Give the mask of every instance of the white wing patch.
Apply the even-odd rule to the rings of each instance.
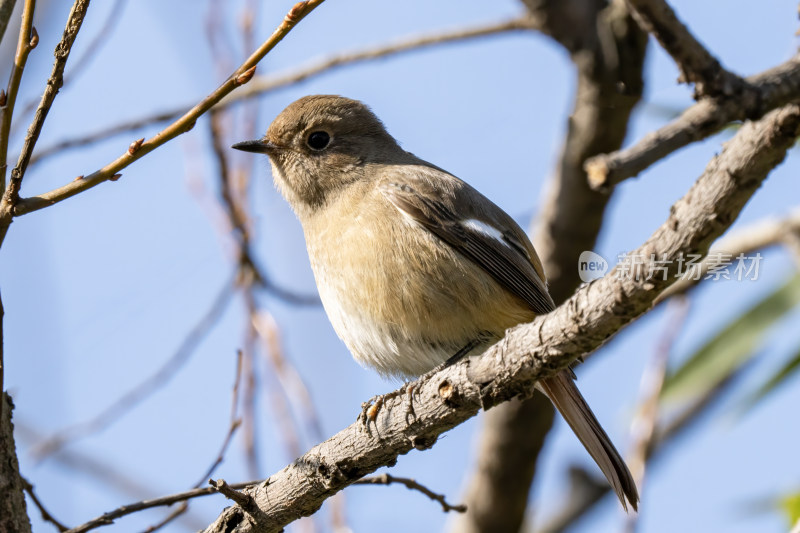
[[[509,244],[500,230],[483,221],[475,219],[468,219],[459,222],[464,226],[501,243],[505,246],[510,248]]]

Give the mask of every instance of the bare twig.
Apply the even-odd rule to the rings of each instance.
[[[74,81],[91,61],[97,55],[104,45],[110,41],[109,37],[116,24],[121,18],[121,14],[126,0],[115,0],[114,4],[111,8],[104,24],[100,30],[86,47],[86,52],[73,63],[71,68],[65,74],[61,88]],[[12,126],[12,131],[16,131],[20,122],[30,113],[36,109],[40,100],[30,100],[19,112],[20,118],[16,120]],[[36,156],[34,156],[29,163],[30,166]]]
[[[232,399],[229,428],[224,439],[220,449],[214,461],[200,479],[194,486],[195,489],[200,486],[208,480],[213,474],[217,467],[221,464],[224,459],[225,454],[236,431],[241,424],[241,420],[238,415],[239,392],[242,374],[242,363],[243,355],[241,349],[237,354],[236,373],[232,393]]]
[[[189,332],[173,355],[152,375],[133,388],[108,407],[91,419],[65,428],[55,433],[37,446],[35,454],[40,458],[48,456],[63,448],[67,443],[104,429],[117,421],[146,398],[166,384],[189,359],[204,338],[213,328],[223,314],[233,294],[233,281],[229,280],[224,284],[206,313]]]
[[[68,530],[69,528],[56,519],[44,506],[35,493],[33,485],[26,479],[22,478],[25,490],[28,494],[34,504],[39,510],[43,520],[51,523],[62,533]]]
[[[102,526],[111,524],[117,519],[143,510],[157,507],[168,506],[195,498],[218,493],[217,489],[210,487],[194,489],[180,493],[125,505],[104,514],[92,520],[69,530],[65,533],[84,533]],[[258,481],[253,481],[249,482],[229,485],[229,487],[236,490],[240,490],[261,483]]]
[[[166,516],[160,521],[146,528],[143,533],[153,533],[161,529],[181,516],[188,510],[188,501],[182,502]]]
[[[695,83],[695,97],[723,95],[730,96],[741,93],[748,89],[746,82],[737,75],[724,69],[716,58],[702,45],[679,19],[669,5],[663,0],[627,0],[633,11],[634,16],[641,26],[655,37],[664,48],[674,59],[682,74],[680,82]]]
[[[437,31],[427,35],[408,38],[392,43],[355,51],[345,52],[315,62],[307,66],[281,74],[255,77],[246,88],[232,93],[217,104],[214,109],[222,109],[241,101],[253,98],[270,91],[295,85],[338,68],[392,56],[414,50],[502,33],[537,29],[537,25],[533,20],[526,17],[518,17],[507,21],[495,22],[470,28],[446,31]],[[187,105],[114,126],[80,137],[69,139],[37,151],[34,157],[35,162],[65,150],[89,144],[125,133],[133,132],[149,125],[169,121],[183,114],[190,107]]]
[[[355,485],[390,485],[394,483],[401,484],[411,490],[415,490],[423,494],[432,500],[439,503],[442,507],[443,512],[453,512],[464,513],[467,509],[466,505],[461,504],[453,505],[448,503],[445,496],[434,492],[411,478],[399,477],[386,473],[378,475],[365,477],[353,483]]]
[[[154,493],[154,488],[143,483],[140,477],[135,477],[124,471],[118,463],[108,461],[97,455],[83,452],[78,449],[65,448],[53,455],[51,459],[67,470],[81,476],[85,476],[97,481],[107,488],[112,489],[132,499],[143,499],[146,495]],[[44,434],[39,430],[21,420],[17,420],[15,426],[16,432],[21,439],[30,442],[42,441]],[[187,529],[196,530],[201,528],[203,523],[198,516],[183,515],[182,520],[183,524]]]
[[[591,188],[606,190],[629,178],[634,177],[657,161],[690,144],[704,139],[716,133],[732,122],[747,119],[755,120],[770,111],[800,98],[800,54],[788,61],[764,72],[747,78],[747,84],[758,97],[753,98],[723,97],[704,99],[688,108],[675,120],[655,131],[648,134],[633,146],[607,154],[595,156],[586,161],[585,167]]]
[[[256,523],[245,519],[243,511],[235,506],[228,508],[205,531],[209,533],[224,531],[234,520],[239,524],[237,532],[275,533],[297,518],[314,513],[327,498],[380,467],[393,463],[400,454],[432,446],[440,435],[483,410],[530,392],[537,380],[566,368],[580,356],[593,351],[620,329],[650,309],[657,294],[675,280],[666,277],[619,276],[616,266],[608,275],[578,290],[573,297],[550,313],[509,330],[504,338],[481,355],[425,376],[386,396],[373,420],[361,418],[269,478],[267,483],[248,491],[263,514]],[[713,239],[724,231],[732,222],[769,173],[782,160],[800,132],[800,106],[790,106],[769,114],[757,123],[746,123],[711,163],[686,195],[673,205],[666,221],[632,255],[643,257],[658,256],[659,262],[648,262],[646,271],[657,269],[661,261],[676,262],[666,273],[677,273],[677,258],[692,252],[706,253]],[[406,399],[412,386],[415,416],[409,421]]]
[[[653,444],[659,417],[661,393],[665,379],[670,354],[677,338],[684,325],[689,309],[689,302],[685,299],[677,299],[672,301],[676,309],[675,316],[668,316],[667,326],[656,346],[655,350],[642,375],[640,387],[640,402],[636,413],[631,423],[631,445],[626,460],[641,495],[643,490],[648,456]],[[626,517],[626,531],[633,533],[636,529],[639,513],[633,513]]]
[[[174,122],[152,137],[144,141],[138,149],[132,152],[127,150],[115,160],[100,169],[77,180],[72,181],[61,187],[37,196],[21,199],[14,210],[14,216],[20,216],[50,206],[96,186],[114,177],[124,168],[174,138],[192,129],[197,119],[208,111],[225,96],[238,87],[250,81],[260,60],[276,46],[303,18],[321,4],[325,0],[306,0],[296,3],[275,31],[231,76],[199,103]]]
[[[38,43],[38,35],[32,25],[35,6],[35,0],[25,0],[22,15],[22,20],[14,62],[6,91],[0,91],[0,195],[4,196],[6,189],[6,177],[8,157],[8,144],[13,113],[19,87],[29,53]],[[0,213],[2,213],[2,206],[0,206]]]
[[[234,502],[247,513],[252,516],[258,516],[260,512],[253,499],[249,494],[238,491],[226,483],[222,478],[218,480],[209,480],[208,483],[218,492]]]
[[[3,194],[2,202],[0,206],[0,244],[1,246],[13,216],[14,209],[19,199],[19,192],[30,158],[43,126],[48,113],[63,82],[63,73],[73,45],[85,17],[89,4],[89,0],[75,0],[68,17],[64,33],[54,52],[55,58],[53,68],[42,95],[41,100],[26,135],[16,166],[12,171],[9,183]]]

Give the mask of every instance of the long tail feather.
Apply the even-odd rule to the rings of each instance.
[[[639,498],[636,486],[629,469],[598,421],[579,391],[568,371],[563,371],[555,376],[539,382],[537,386],[552,402],[600,468],[622,503],[623,508],[627,511],[626,499],[633,509],[637,510]]]

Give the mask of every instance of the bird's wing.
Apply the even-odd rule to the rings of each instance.
[[[548,292],[541,265],[531,244],[524,232],[507,214],[469,185],[441,170],[427,167],[414,166],[402,173],[402,180],[388,177],[380,182],[379,189],[396,208],[483,269],[505,288],[523,300],[539,315],[553,310],[555,306]]]

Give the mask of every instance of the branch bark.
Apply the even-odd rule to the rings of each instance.
[[[0,391],[0,400],[3,404],[3,408],[0,414],[0,533],[31,533],[31,527],[27,513],[24,491],[25,484],[20,475],[13,433],[12,415],[13,403],[10,396]]]
[[[747,82],[735,74],[723,68],[719,61],[702,45],[679,19],[670,6],[663,0],[627,0],[635,18],[642,28],[653,35],[661,45],[673,58],[681,72],[680,82],[695,83],[695,98],[720,95],[732,96],[739,95],[750,90]]]
[[[669,265],[666,276],[619,276],[623,271],[618,265],[605,277],[583,287],[553,312],[509,330],[505,338],[481,355],[420,378],[385,397],[382,408],[371,423],[358,421],[314,448],[278,473],[246,491],[260,511],[257,523],[236,505],[225,510],[205,531],[276,532],[292,521],[314,513],[326,499],[381,466],[393,465],[399,455],[431,447],[441,434],[475,415],[481,408],[487,409],[513,398],[529,395],[535,382],[565,368],[581,356],[596,349],[619,330],[652,307],[655,297],[673,282],[679,268],[678,259],[688,254],[707,252],[711,242],[729,227],[772,169],[782,161],[800,132],[800,107],[792,105],[769,114],[757,123],[747,123],[711,162],[687,194],[672,206],[668,218],[634,254],[648,259],[653,254],[660,263],[646,263],[650,273],[659,272],[664,260]],[[409,410],[408,401],[413,401],[413,415]]]
[[[732,122],[748,119],[755,120],[772,110],[800,99],[800,55],[796,55],[787,62],[747,79],[748,86],[752,88],[749,98],[729,97],[707,98],[689,107],[676,119],[654,132],[649,133],[634,145],[625,149],[593,157],[586,161],[585,168],[588,173],[590,185],[594,190],[608,190],[626,179],[634,177],[657,161],[690,144],[704,139],[716,133]]]
[[[591,0],[550,1],[526,0],[525,4],[535,19],[540,19],[543,30],[563,45],[570,53],[577,69],[578,77],[575,101],[559,163],[546,195],[533,233],[535,246],[547,273],[550,292],[557,303],[563,302],[574,292],[580,282],[576,267],[580,253],[594,247],[610,195],[589,190],[583,165],[588,157],[619,148],[624,140],[630,115],[643,91],[642,70],[647,38],[630,17],[623,3],[618,1],[604,9],[604,3]],[[468,485],[466,500],[469,511],[454,521],[453,531],[468,532],[517,533],[523,521],[538,455],[553,421],[554,411],[549,401],[536,395],[528,400],[511,402],[485,414],[479,447],[476,471]]]

